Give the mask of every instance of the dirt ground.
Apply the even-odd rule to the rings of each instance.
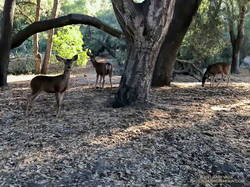
[[[148,104],[143,106],[132,106],[115,109],[111,107],[111,102],[117,90],[120,76],[114,77],[115,87],[111,90],[108,81],[104,90],[92,88],[96,76],[89,72],[87,78],[81,74],[73,73],[64,101],[61,118],[55,118],[55,99],[53,94],[43,94],[35,101],[32,112],[29,117],[25,117],[26,97],[29,92],[29,80],[34,76],[9,76],[9,89],[0,92],[0,186],[131,186],[250,186],[250,74],[246,72],[242,75],[233,77],[230,86],[221,85],[217,88],[210,88],[207,84],[204,89],[198,83],[179,77],[171,88],[167,87],[152,89]]]

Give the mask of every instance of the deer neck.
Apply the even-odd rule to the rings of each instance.
[[[70,77],[70,70],[64,70],[63,77],[65,79],[68,81]]]
[[[94,67],[96,67],[97,63],[98,62],[94,59],[91,59],[91,61]]]

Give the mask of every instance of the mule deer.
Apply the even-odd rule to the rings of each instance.
[[[221,75],[222,80],[226,80],[224,78],[224,74],[227,78],[227,86],[230,80],[230,74],[231,64],[228,64],[224,62],[218,62],[220,63],[213,64],[208,66],[206,71],[202,79],[202,87],[204,87],[206,79],[210,78],[212,75],[211,83],[210,81],[210,86],[211,88],[212,84],[215,80],[216,75],[222,74]],[[219,84],[218,82],[217,87]]]
[[[56,76],[37,76],[32,79],[30,85],[32,91],[31,95],[28,96],[27,102],[26,115],[28,115],[29,109],[29,108],[32,104],[33,100],[43,91],[49,93],[55,93],[57,104],[57,115],[55,116],[59,117],[61,109],[61,105],[63,100],[64,94],[68,86],[68,85],[72,63],[77,60],[78,56],[79,55],[75,55],[72,59],[63,59],[62,57],[56,56],[57,60],[64,63],[64,73],[60,75]]]
[[[88,49],[87,54],[90,58],[90,60],[92,63],[95,69],[97,74],[96,77],[96,82],[95,87],[97,87],[99,77],[100,75],[100,85],[102,80],[102,88],[104,88],[105,78],[106,75],[110,75],[109,76],[111,87],[112,89],[112,74],[113,68],[111,63],[107,62],[97,62],[94,55],[93,55]]]

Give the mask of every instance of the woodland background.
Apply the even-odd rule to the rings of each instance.
[[[46,49],[50,42],[48,32],[39,33],[39,45],[35,45],[37,39],[31,37],[20,46],[11,50],[8,80],[8,88],[0,90],[0,186],[186,186],[250,186],[250,89],[249,66],[243,60],[246,56],[250,56],[250,21],[248,1],[220,0],[203,0],[179,49],[171,87],[152,88],[146,103],[118,108],[113,108],[112,103],[118,90],[121,75],[125,65],[127,49],[125,42],[89,26],[75,25],[54,29],[53,42],[47,73],[54,75],[62,71],[63,66],[55,60],[56,53],[68,59],[78,52],[80,60],[74,65],[69,86],[64,99],[61,118],[56,118],[55,100],[53,94],[43,94],[35,101],[33,110],[29,117],[25,117],[26,99],[30,91],[29,84],[35,73],[39,73],[46,55]],[[63,0],[57,6],[57,11],[53,14],[62,15],[74,12],[94,16],[115,28],[120,29],[115,17],[110,1]],[[223,61],[230,63],[236,60],[238,65],[231,77],[231,82],[228,87],[223,83],[217,87],[201,87],[200,79],[204,68],[213,63]],[[104,89],[94,89],[95,72],[86,55],[87,47],[99,58],[105,58],[115,65],[114,88],[107,84]],[[14,20],[14,33],[20,31],[36,19],[37,0],[18,0]],[[44,20],[52,17],[52,11],[58,1],[41,0],[40,19]],[[41,64],[36,67],[36,54],[41,53]],[[235,50],[238,44],[242,43],[239,51]],[[1,12],[4,2],[0,1]]]

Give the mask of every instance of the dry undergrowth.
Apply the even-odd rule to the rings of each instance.
[[[121,108],[117,109],[111,108],[109,103],[113,98],[117,88],[110,89],[108,84],[103,91],[94,89],[86,85],[86,80],[76,75],[72,79],[70,88],[65,96],[61,119],[55,118],[55,102],[54,95],[41,95],[35,102],[32,113],[28,118],[24,118],[25,99],[29,90],[28,85],[29,81],[15,82],[10,83],[10,89],[0,92],[0,186],[99,186],[114,186],[118,185],[145,186],[181,186],[195,184],[203,184],[210,185],[221,184],[228,186],[238,183],[242,185],[250,182],[250,83],[233,83],[228,87],[222,86],[218,88],[203,88],[199,85],[190,85],[183,83],[177,84],[171,88],[161,88],[153,89],[148,105]],[[95,80],[90,76],[90,84]]]

